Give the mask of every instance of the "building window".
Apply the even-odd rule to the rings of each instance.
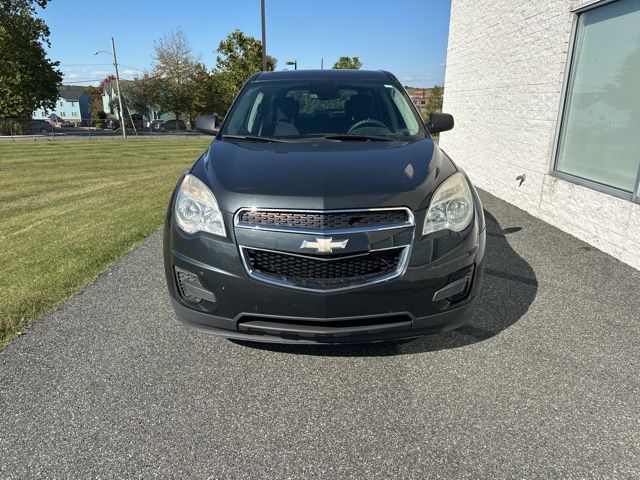
[[[555,171],[595,188],[604,187],[607,191],[638,200],[640,175],[640,97],[638,90],[640,75],[640,0],[616,0],[579,13],[568,80],[555,161]]]

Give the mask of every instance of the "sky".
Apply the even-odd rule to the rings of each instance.
[[[266,0],[267,53],[279,60],[276,69],[292,68],[285,65],[286,60],[297,60],[299,69],[320,68],[322,58],[326,69],[341,56],[359,56],[365,69],[383,69],[393,72],[405,86],[427,87],[443,83],[448,35],[450,0],[280,0]],[[194,55],[208,67],[215,66],[215,51],[220,41],[236,28],[256,38],[261,38],[260,0],[112,0],[108,2],[64,0],[51,0],[47,8],[39,13],[51,29],[49,58],[60,61],[65,84],[93,85],[113,72],[112,58],[107,54],[93,55],[98,50],[111,50],[111,36],[115,37],[121,78],[130,79],[153,67],[153,42],[175,29],[181,29],[190,41]]]

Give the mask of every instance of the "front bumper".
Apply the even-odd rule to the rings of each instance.
[[[320,344],[332,344],[378,342],[411,338],[429,334],[453,330],[461,326],[472,318],[477,300],[477,296],[464,304],[447,311],[420,318],[416,318],[407,312],[388,316],[383,315],[371,317],[327,318],[318,319],[276,316],[261,316],[257,317],[241,315],[235,319],[229,319],[208,314],[185,307],[179,300],[171,299],[178,319],[188,327],[199,332],[217,335],[240,340],[275,343]],[[384,323],[372,324],[368,323],[373,319],[390,320]],[[242,318],[256,318],[245,323]],[[348,327],[334,325],[350,324]],[[357,326],[357,322],[362,322],[363,326]]]
[[[165,268],[168,287],[178,319],[195,330],[238,339],[276,343],[350,343],[380,341],[414,337],[457,328],[472,318],[483,275],[485,240],[484,220],[479,217],[465,233],[413,240],[406,268],[400,276],[383,282],[341,291],[318,292],[306,291],[265,283],[249,276],[242,261],[235,235],[230,231],[230,240],[224,240],[205,235],[186,235],[173,225],[172,216],[168,214],[164,242]],[[211,299],[194,304],[183,299],[176,282],[176,268],[196,274],[202,287],[213,294]],[[434,295],[452,283],[456,273],[473,268],[473,275],[466,296],[459,300],[445,299],[434,301]]]

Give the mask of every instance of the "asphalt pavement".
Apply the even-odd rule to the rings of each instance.
[[[640,272],[489,195],[482,194],[488,218],[488,262],[482,299],[475,320],[458,331],[408,342],[339,347],[255,346],[191,332],[175,321],[162,275],[161,236],[157,233],[83,291],[36,324],[0,353],[0,478],[202,478],[223,479],[270,478],[388,479],[399,478],[640,478]]]

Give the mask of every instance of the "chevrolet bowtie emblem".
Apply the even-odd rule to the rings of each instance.
[[[335,249],[343,249],[347,246],[348,240],[339,241],[333,242],[332,236],[328,238],[316,238],[316,242],[304,240],[300,248],[303,249],[316,249],[318,253],[331,253]]]

